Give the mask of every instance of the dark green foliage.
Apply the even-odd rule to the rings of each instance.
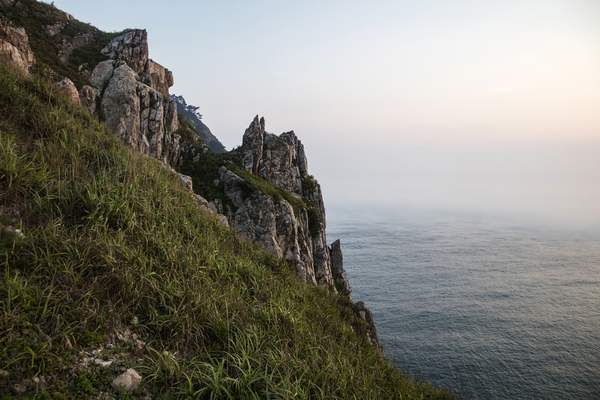
[[[315,237],[316,236],[321,232],[322,228],[322,222],[320,217],[318,213],[314,207],[307,208],[309,226],[309,230],[311,237]]]
[[[178,119],[179,127],[175,134],[181,135],[183,143],[190,143],[195,145],[199,148],[202,147],[203,142],[198,132],[194,126],[184,117],[179,113],[177,114]]]
[[[78,70],[82,64],[86,70],[92,71],[98,63],[107,60],[107,57],[101,53],[101,50],[113,39],[123,33],[121,32],[112,33],[100,32],[92,44],[75,49],[71,54],[68,60],[69,67],[74,71]]]
[[[208,200],[219,199],[226,204],[230,203],[229,199],[224,195],[222,185],[215,185],[215,180],[219,179],[218,169],[222,166],[231,165],[232,160],[238,160],[236,154],[229,153],[217,154],[209,150],[205,152],[203,147],[199,144],[196,148],[198,158],[196,162],[193,161],[193,155],[188,154],[183,156],[183,162],[179,170],[179,172],[192,177],[194,190],[198,194]]]
[[[212,151],[219,154],[226,152],[226,150],[222,143],[214,136],[210,130],[201,120],[201,116],[198,112],[199,107],[188,105],[182,96],[170,95],[170,97],[176,101],[178,113],[181,114],[186,121],[193,125],[206,145],[208,145]]]
[[[126,149],[107,129],[62,96],[54,85],[35,78],[27,79],[0,64],[0,287],[0,369],[8,373],[0,376],[0,398],[11,398],[13,385],[25,383],[27,390],[20,398],[81,399],[105,395],[112,398],[246,398],[359,399],[452,398],[449,394],[399,372],[358,333],[362,329],[350,302],[321,288],[301,284],[286,262],[268,255],[201,211],[182,187],[177,176],[153,160]],[[124,369],[133,367],[144,377],[140,388],[129,394],[111,387],[111,381]],[[82,364],[82,358],[99,348],[104,359],[115,361],[110,367]],[[146,345],[116,337],[127,332],[137,335]],[[22,229],[22,237],[5,228],[9,225]],[[32,383],[35,377],[44,377],[43,383]]]
[[[302,179],[302,187],[304,196],[309,196],[318,189],[320,190],[320,186],[314,177],[315,176],[309,175],[308,176]]]

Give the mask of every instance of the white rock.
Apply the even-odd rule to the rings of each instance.
[[[115,378],[112,383],[115,387],[119,386],[123,388],[124,390],[128,391],[132,391],[136,389],[140,384],[142,379],[140,375],[133,369],[127,369],[124,373]]]

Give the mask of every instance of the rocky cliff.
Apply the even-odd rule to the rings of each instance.
[[[330,254],[325,233],[326,221],[325,210],[320,186],[308,172],[308,164],[302,143],[293,132],[284,133],[278,136],[265,132],[265,120],[257,116],[246,130],[243,136],[242,146],[238,149],[242,156],[242,166],[246,171],[263,179],[271,184],[292,194],[300,204],[295,207],[284,199],[273,198],[259,192],[245,197],[243,179],[223,167],[219,171],[226,196],[233,202],[234,209],[229,214],[231,225],[240,231],[246,238],[259,242],[267,249],[277,255],[294,261],[300,278],[307,282],[329,287],[336,291],[331,265]]]
[[[101,115],[107,125],[130,147],[170,165],[177,165],[181,152],[180,137],[176,132],[178,128],[177,109],[175,102],[168,97],[168,88],[173,85],[173,76],[171,72],[149,58],[147,35],[146,30],[130,30],[111,40],[101,51],[109,59],[98,64],[91,73],[89,80],[91,85],[84,85],[79,92],[82,103],[91,113]]]
[[[290,261],[303,282],[322,286],[351,298],[352,291],[344,268],[340,242],[336,240],[330,248],[327,243],[325,207],[320,185],[309,173],[304,146],[293,131],[276,135],[266,132],[264,118],[255,117],[243,135],[242,144],[236,151],[216,156],[201,140],[197,131],[183,135],[178,116],[176,98],[169,98],[169,89],[174,83],[173,73],[149,58],[148,39],[146,30],[127,30],[102,43],[103,33],[88,26],[86,31],[69,38],[63,38],[55,56],[62,60],[53,66],[61,71],[61,63],[71,63],[77,48],[98,49],[88,61],[79,65],[74,80],[85,82],[78,89],[71,79],[54,71],[50,74],[62,90],[76,103],[105,122],[127,146],[162,162],[170,168],[179,168],[186,161],[188,165],[200,164],[211,157],[222,157],[225,163],[213,162],[197,169],[182,170],[192,177],[182,176],[183,183],[194,193],[199,205],[221,215],[221,219],[237,230],[246,239],[259,243],[269,252]],[[5,19],[0,19],[0,55],[27,74],[37,60],[29,46],[26,31]],[[73,21],[73,17],[63,13],[57,22],[39,28],[49,40],[59,40],[54,37]],[[373,327],[369,341],[378,344],[370,311],[361,303],[361,318]],[[209,181],[201,188],[192,186],[192,182]],[[15,7],[9,0],[2,0],[2,7]]]

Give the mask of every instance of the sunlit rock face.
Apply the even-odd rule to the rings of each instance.
[[[29,75],[31,67],[35,64],[36,60],[34,54],[29,45],[29,39],[23,27],[15,27],[11,22],[0,16],[0,56],[25,74]],[[7,6],[13,3],[9,1],[5,0],[0,4]]]
[[[69,98],[73,103],[80,105],[80,97],[76,87],[74,83],[70,79],[65,77],[61,80],[55,83]]]

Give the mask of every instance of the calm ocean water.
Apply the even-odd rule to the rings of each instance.
[[[354,301],[363,300],[373,312],[380,340],[389,359],[404,370],[430,380],[468,399],[600,399],[600,236],[596,234],[514,227],[479,221],[436,218],[419,221],[400,218],[333,218],[329,217],[327,233],[329,240],[341,239],[345,265],[353,290]]]

